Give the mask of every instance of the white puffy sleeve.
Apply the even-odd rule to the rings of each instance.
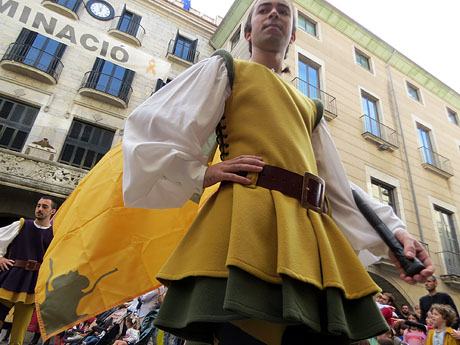
[[[364,250],[368,250],[374,255],[385,255],[388,250],[379,236],[361,213],[355,203],[353,197],[351,190],[356,190],[359,194],[370,206],[394,234],[397,230],[406,230],[406,226],[394,213],[390,206],[384,205],[375,200],[361,189],[349,181],[339,155],[338,151],[328,130],[324,119],[323,118],[313,132],[312,137],[312,142],[318,167],[318,173],[326,182],[326,195],[329,200],[331,208],[333,220],[341,230],[355,251],[360,252]]]
[[[14,239],[18,234],[20,229],[20,221],[16,221],[9,225],[0,228],[0,257],[3,257],[6,253],[7,249],[9,245]]]
[[[133,112],[126,121],[123,142],[123,157],[124,161],[123,180],[123,194],[125,205],[131,207],[160,209],[181,207],[193,194],[202,192],[204,174],[207,168],[207,157],[203,152],[202,147],[215,129],[224,111],[225,102],[231,92],[224,60],[219,55],[204,60],[188,69],[153,95]]]

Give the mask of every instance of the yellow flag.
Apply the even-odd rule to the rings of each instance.
[[[46,253],[39,274],[36,290],[37,314],[43,338],[46,339],[86,319],[158,287],[159,283],[154,277],[175,248],[196,216],[199,205],[189,200],[181,209],[154,210],[140,209],[124,207],[122,195],[122,179],[123,161],[121,144],[117,144],[101,160],[80,183],[57,212],[53,222],[54,238]],[[213,190],[206,192],[206,199],[218,186],[214,186]]]

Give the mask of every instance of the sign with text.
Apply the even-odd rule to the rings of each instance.
[[[33,1],[21,0],[0,0],[0,19],[3,23],[7,20],[14,21],[25,28],[71,47],[78,48],[84,52],[111,62],[120,66],[134,71],[138,74],[154,79],[166,79],[168,75],[171,65],[163,59],[149,55],[140,49],[132,47],[102,32],[97,32],[93,28],[72,20],[50,10]]]

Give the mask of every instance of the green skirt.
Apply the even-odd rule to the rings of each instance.
[[[334,288],[319,289],[312,285],[301,282],[287,276],[282,276],[282,285],[271,284],[259,279],[236,267],[229,267],[229,278],[219,278],[196,276],[170,282],[168,292],[155,321],[155,326],[186,340],[212,344],[214,338],[213,325],[237,320],[254,319],[287,325],[304,325],[306,340],[313,334],[322,334],[326,337],[336,337],[354,342],[372,337],[387,332],[389,328],[371,295],[359,299],[351,300],[345,299],[340,289]]]

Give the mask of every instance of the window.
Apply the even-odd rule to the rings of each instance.
[[[306,59],[299,59],[299,90],[306,95],[311,98],[319,98],[320,94],[319,90],[320,88],[319,73],[319,66],[310,61]]]
[[[370,57],[369,57],[363,53],[356,49],[355,48],[355,53],[356,63],[369,71],[371,71],[370,62]]]
[[[229,49],[233,50],[233,49],[239,41],[240,40],[241,32],[241,24],[238,29],[234,34],[230,40],[231,46],[231,48]]]
[[[302,29],[312,35],[316,37],[317,35],[317,28],[316,30],[317,23],[310,19],[304,15],[299,13],[298,20],[298,27]]]
[[[18,61],[41,70],[52,76],[61,63],[60,60],[67,46],[35,32],[26,29],[22,29],[17,39],[13,48],[12,55],[13,60]]]
[[[407,90],[410,97],[419,102],[421,102],[420,91],[418,88],[411,84],[407,82],[406,84],[407,86]]]
[[[378,137],[381,137],[380,126],[380,119],[377,106],[377,99],[362,91],[362,104],[364,115],[366,131]]]
[[[435,165],[435,160],[433,147],[431,137],[430,129],[426,128],[419,124],[417,124],[417,128],[420,142],[421,142],[421,150],[424,161],[426,163],[433,165]]]
[[[444,259],[447,271],[447,274],[460,274],[460,250],[455,226],[454,225],[453,213],[452,212],[442,208],[435,205],[434,207],[435,213],[435,219],[438,231],[440,236]]]
[[[169,78],[168,78],[166,82],[166,83],[161,79],[157,79],[157,80],[154,92],[152,92],[152,94],[156,92],[161,89],[161,88],[173,80]]]
[[[87,82],[91,83],[93,88],[127,101],[129,98],[131,91],[131,86],[134,76],[134,72],[125,68],[99,58],[97,58]]]
[[[126,10],[126,4],[123,9],[122,15],[120,17],[118,24],[117,29],[128,34],[132,36],[136,36],[137,33],[140,25],[141,20],[141,16],[132,13]]]
[[[87,123],[75,119],[72,123],[61,154],[60,161],[62,163],[85,169],[91,169],[104,155],[111,147],[114,135],[113,131]]]
[[[179,31],[177,31],[176,38],[174,44],[173,53],[174,55],[183,59],[191,62],[195,62],[196,49],[197,47],[198,39],[193,41],[186,38],[180,35],[179,36]]]
[[[0,147],[20,152],[22,149],[38,113],[39,109],[14,101],[0,97]]]
[[[459,125],[457,113],[452,110],[449,108],[447,108],[447,112],[449,121],[454,124],[457,125]]]
[[[65,7],[75,12],[79,7],[82,2],[81,0],[54,0],[55,2],[56,3]]]
[[[372,192],[374,198],[383,204],[388,205],[393,208],[394,212],[397,213],[396,208],[394,187],[388,184],[373,178],[371,178]]]

